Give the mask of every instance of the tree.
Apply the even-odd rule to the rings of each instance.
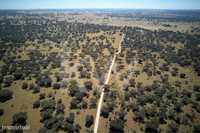
[[[97,99],[93,98],[91,98],[90,101],[89,108],[93,109],[96,108],[97,104]]]
[[[101,116],[105,117],[103,118],[108,118],[110,110],[109,109],[107,106],[103,106],[101,112]]]
[[[54,110],[55,108],[56,103],[55,100],[51,99],[47,99],[41,102],[41,106],[42,110]]]
[[[38,79],[37,77],[36,83],[41,87],[51,87],[52,81],[52,79],[47,75],[44,75],[40,76]]]
[[[64,104],[60,103],[58,103],[56,109],[56,113],[58,114],[62,113],[60,114],[64,114],[64,110],[65,108]]]
[[[49,119],[52,118],[52,110],[44,110],[46,111],[42,111],[41,114],[41,122],[45,122],[44,121]]]
[[[111,121],[110,124],[110,131],[108,132],[113,133],[124,133],[124,121],[123,121],[120,119],[115,119]]]
[[[54,83],[53,85],[53,89],[60,89],[60,83]]]
[[[193,127],[193,133],[199,133],[200,131],[200,124],[198,123],[196,124],[194,124]]]
[[[33,88],[33,93],[35,94],[40,92],[40,87],[37,85],[36,84]]]
[[[67,122],[71,124],[73,124],[75,119],[75,114],[73,113],[69,113],[69,115],[66,119]]]
[[[28,86],[27,82],[23,82],[22,87],[22,89],[27,89],[28,87]]]
[[[39,108],[40,106],[40,100],[36,100],[33,104],[33,108]]]
[[[44,93],[40,93],[39,98],[41,100],[45,98],[46,96],[46,94]]]
[[[48,128],[46,129],[52,129],[48,132],[57,132],[59,128],[59,126],[61,126],[57,119],[54,117],[53,117],[49,119],[44,121],[43,124],[44,122],[44,127]]]
[[[19,70],[15,72],[14,75],[14,79],[17,80],[24,79],[23,73]]]
[[[186,76],[186,74],[182,73],[179,75],[181,76],[179,77],[184,79]]]
[[[84,109],[87,109],[88,105],[88,103],[87,102],[83,100],[82,103],[81,107]]]
[[[13,95],[13,92],[11,90],[3,89],[4,90],[0,90],[0,102],[6,102],[8,100],[12,99]]]
[[[1,117],[4,113],[4,111],[1,107],[0,109],[0,115]]]
[[[11,86],[11,85],[13,81],[13,76],[7,75],[9,76],[4,76],[3,82],[5,87],[7,87]]]
[[[26,125],[26,121],[28,117],[26,112],[19,112],[21,113],[17,113],[13,115],[13,125],[22,125],[22,126]]]
[[[134,78],[131,78],[129,81],[130,87],[135,87],[136,83]]]
[[[66,122],[65,121],[63,127],[64,131],[67,131],[69,133],[73,133],[74,131],[74,125],[70,123]]]
[[[159,121],[157,119],[153,119],[151,120],[146,123],[145,130],[146,133],[158,133],[159,131]]]
[[[85,88],[88,90],[92,90],[93,85],[91,81],[86,81],[84,84]]]
[[[69,86],[69,92],[70,96],[75,96],[76,94],[76,93],[80,92],[79,87],[77,84],[77,81],[75,80],[71,80]]]
[[[135,119],[140,122],[144,122],[145,116],[146,118],[145,111],[142,107],[140,110],[139,108],[139,111],[134,114],[136,114]]]
[[[166,129],[166,133],[176,133],[178,130],[178,126],[173,120],[172,122],[168,124]]]
[[[91,127],[91,126],[94,122],[94,117],[91,115],[86,115],[85,121],[85,125],[87,128]]]

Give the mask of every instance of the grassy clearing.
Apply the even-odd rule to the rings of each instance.
[[[21,89],[22,82],[21,81],[17,81],[9,88],[8,89],[12,90],[14,94],[14,98],[4,103],[0,103],[0,107],[4,109],[4,114],[1,118],[0,116],[0,124],[3,125],[11,125],[12,123],[12,117],[15,113],[22,112],[27,112],[28,118],[27,124],[30,125],[30,132],[34,132],[42,126],[42,125],[40,122],[40,113],[39,109],[33,109],[32,106],[34,101],[38,99],[38,95],[34,94],[33,94],[29,91]]]

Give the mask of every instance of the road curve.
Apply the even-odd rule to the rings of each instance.
[[[97,133],[98,131],[99,120],[100,118],[101,109],[103,101],[105,88],[102,88],[101,91],[100,99],[99,100],[97,110],[95,121],[94,126],[94,133]],[[124,34],[123,33],[121,40],[119,44],[118,51],[115,53],[110,66],[109,69],[106,79],[104,83],[104,85],[107,85],[109,81],[112,69],[116,59],[117,55],[120,54],[121,50],[121,45],[124,38]]]

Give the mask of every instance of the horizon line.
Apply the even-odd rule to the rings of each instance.
[[[184,10],[182,11],[187,10],[200,10],[200,9],[194,9],[190,8],[192,9],[187,8],[189,9],[179,8],[116,8],[118,7],[114,8],[93,8],[87,7],[89,8],[0,8],[0,11],[5,10],[107,10],[105,9],[114,10]]]

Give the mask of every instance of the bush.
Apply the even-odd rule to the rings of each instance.
[[[45,98],[46,96],[46,94],[44,93],[40,93],[39,98],[41,100]]]
[[[38,100],[33,103],[33,108],[39,108],[40,106],[40,101]]]
[[[24,79],[23,73],[18,70],[18,72],[17,70],[14,74],[14,79],[17,80]]]
[[[193,133],[199,133],[200,131],[200,124],[198,123],[199,124],[194,124],[193,129]]]
[[[91,126],[94,122],[94,117],[91,115],[87,115],[86,114],[85,125],[87,128],[91,127]]]
[[[7,87],[11,86],[11,85],[13,81],[13,76],[7,75],[9,76],[4,76],[3,82],[5,87]]]
[[[5,89],[1,90],[0,91],[0,102],[6,102],[8,100],[12,99],[13,93],[12,91]]]
[[[60,83],[54,83],[53,85],[53,89],[60,89],[61,85],[60,87]]]
[[[47,110],[51,109],[54,110],[55,108],[56,103],[55,100],[51,99],[46,99],[48,100],[45,100],[41,102],[41,106],[42,110]]]
[[[182,73],[180,74],[180,78],[184,78],[182,79],[186,78],[186,74]]]
[[[97,100],[95,98],[91,98],[90,101],[90,103],[89,108],[92,109],[96,108],[97,104]]]
[[[47,127],[45,128],[56,130],[52,128],[57,124],[56,122],[58,121],[54,118],[55,117],[51,118],[47,120],[44,121],[43,124],[44,122],[44,127]],[[54,132],[55,132],[55,131],[54,130]]]
[[[200,101],[200,92],[195,92],[194,95],[195,95],[195,99],[198,101]]]
[[[27,82],[23,82],[22,87],[22,89],[27,89],[28,87],[28,86]]]
[[[70,108],[72,109],[76,109],[80,108],[80,102],[82,101],[80,101],[75,98],[73,98],[70,104]]]
[[[41,122],[45,122],[44,121],[49,119],[52,118],[52,111],[50,110],[44,110],[46,111],[42,111],[41,114]]]
[[[120,119],[114,119],[116,120],[112,120],[110,123],[110,133],[124,133],[124,122]]]
[[[134,78],[131,78],[129,81],[129,83],[131,87],[135,87],[136,83]]]
[[[82,105],[80,106],[84,109],[87,109],[88,105],[89,104],[85,101],[82,101]]]
[[[75,117],[74,113],[69,113],[69,115],[66,119],[67,122],[71,124],[75,123],[74,122]]]
[[[168,124],[166,129],[166,133],[176,133],[178,130],[178,126],[173,120],[172,122]]]
[[[22,126],[26,125],[26,121],[28,117],[26,112],[19,112],[21,113],[17,113],[13,115],[13,125],[24,125]]]
[[[159,124],[158,120],[154,119],[146,123],[145,130],[146,133],[158,133],[159,131]]]
[[[2,109],[0,109],[0,115],[1,117],[4,113],[4,110]]]
[[[36,85],[35,85],[33,89],[33,93],[36,94],[34,93],[39,93],[40,91],[40,87]]]
[[[93,85],[91,81],[86,81],[84,84],[85,88],[88,90],[92,90],[92,87]]]
[[[30,84],[29,85],[29,90],[33,90],[35,86],[35,85],[36,84],[32,83]]]
[[[37,80],[36,83],[41,87],[51,87],[52,81],[52,79],[47,75],[42,75],[44,76],[40,76]]]
[[[76,80],[71,80],[69,86],[69,92],[70,96],[74,96],[77,92],[80,92],[79,88],[77,84]]]
[[[107,106],[103,106],[101,112],[101,116],[105,117],[103,118],[108,118],[110,110],[109,109]]]
[[[65,108],[64,104],[60,103],[58,105],[57,103],[56,112],[57,114],[62,113],[60,114],[64,114],[64,110]]]
[[[75,129],[73,128],[75,128],[73,124],[66,122],[65,122],[63,126],[64,131],[66,131],[68,133],[73,133]]]

